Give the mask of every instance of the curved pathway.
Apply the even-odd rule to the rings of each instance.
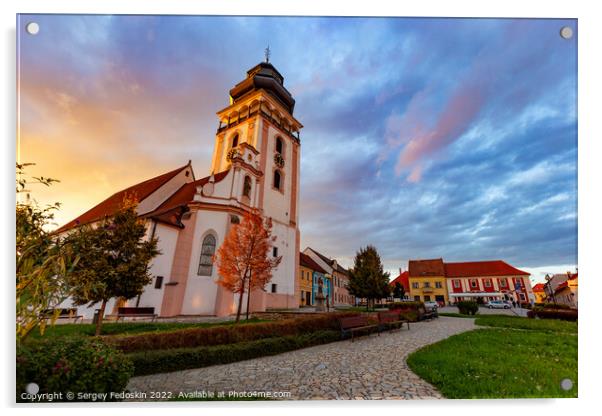
[[[355,342],[345,341],[316,346],[272,356],[264,357],[228,364],[190,370],[136,377],[129,381],[128,390],[135,392],[145,392],[172,391],[176,397],[179,392],[228,392],[284,392],[284,398],[298,400],[319,399],[438,399],[443,398],[435,388],[412,372],[405,363],[408,354],[426,345],[437,342],[452,335],[475,329],[474,319],[441,317],[429,322],[411,323],[410,330],[404,329],[356,339]]]

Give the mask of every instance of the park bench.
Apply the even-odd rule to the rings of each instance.
[[[154,312],[154,307],[119,307],[118,312],[116,316],[116,322],[123,318],[152,318],[153,323],[157,316]]]
[[[384,312],[378,312],[379,328],[380,332],[381,331],[388,328],[402,329],[405,322],[409,331],[409,321],[401,317],[399,312],[393,311],[386,311]]]
[[[353,343],[354,337],[355,332],[366,332],[370,333],[373,329],[378,329],[378,325],[370,324],[366,316],[358,315],[359,316],[345,317],[340,318],[341,334],[342,338],[347,333],[351,334],[351,339]]]
[[[418,319],[419,321],[424,320],[430,320],[434,318],[438,318],[438,313],[437,309],[435,309],[427,310],[424,305],[421,305],[418,309]]]
[[[57,319],[73,319],[73,323],[77,323],[78,320],[83,321],[83,315],[77,315],[77,308],[56,308],[54,309],[47,309],[42,312],[42,318],[46,320],[51,319],[56,316]],[[54,315],[58,312],[58,315]]]

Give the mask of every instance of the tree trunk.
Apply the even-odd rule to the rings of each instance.
[[[243,280],[243,285],[240,293],[238,305],[236,318],[235,322],[237,323],[239,322],[242,309],[242,305],[243,297],[245,290],[245,283],[246,279]]]
[[[247,299],[246,312],[246,319],[248,322],[249,318],[249,310],[250,300],[251,286],[252,288],[251,279],[251,271],[249,274],[249,287]]]
[[[95,336],[99,336],[101,333],[102,323],[107,303],[107,302],[108,301],[104,300],[102,302],[101,309],[100,309],[96,326]]]

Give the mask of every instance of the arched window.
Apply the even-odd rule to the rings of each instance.
[[[283,142],[281,138],[279,137],[277,137],[276,140],[276,152],[281,154],[282,156],[283,152]]]
[[[232,139],[232,148],[234,148],[238,146],[239,135],[237,134],[236,133]]]
[[[212,276],[213,260],[213,256],[215,252],[216,246],[216,239],[214,235],[208,234],[203,240],[202,244],[198,274],[198,275],[203,276]]]
[[[252,179],[248,176],[245,176],[243,187],[243,196],[250,198],[252,185],[251,180]]]
[[[278,189],[279,191],[281,188],[281,174],[279,170],[275,170],[274,172],[273,183],[274,188]]]

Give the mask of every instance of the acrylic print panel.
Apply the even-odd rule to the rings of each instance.
[[[125,400],[313,400],[451,398],[540,398],[577,396],[577,131],[576,94],[577,21],[568,19],[497,19],[62,15],[18,15],[18,39],[17,372],[18,402]]]

